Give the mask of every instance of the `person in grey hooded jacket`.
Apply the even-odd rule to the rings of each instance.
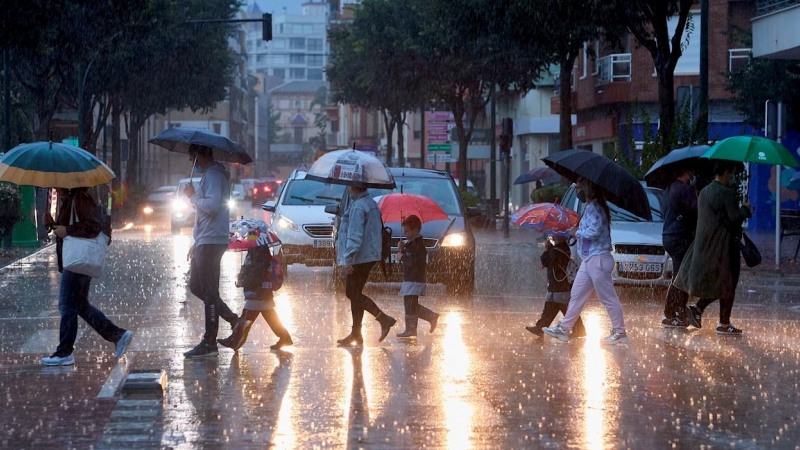
[[[365,188],[353,186],[347,186],[351,200],[342,217],[337,235],[337,263],[345,274],[345,292],[351,304],[352,332],[344,338],[337,340],[339,346],[363,345],[361,330],[364,311],[371,313],[381,325],[381,332],[379,342],[385,339],[396,320],[382,312],[372,299],[362,293],[372,268],[381,258],[382,239],[381,232],[382,227],[381,212],[376,203],[368,194]]]
[[[203,301],[205,308],[205,333],[200,343],[191,350],[183,354],[188,358],[218,355],[216,339],[218,334],[219,316],[235,327],[239,318],[223,301],[219,293],[220,265],[221,259],[227,248],[230,228],[230,214],[227,201],[230,195],[229,188],[229,176],[224,166],[213,160],[212,148],[192,144],[189,153],[197,169],[203,174],[197,190],[190,182],[183,192],[196,207],[195,223],[193,230],[194,242],[188,253],[188,258],[191,262],[189,285],[191,292]]]

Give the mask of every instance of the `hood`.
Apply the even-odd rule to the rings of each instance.
[[[324,212],[325,205],[281,205],[275,215],[281,215],[299,226],[310,224],[316,224],[333,225],[335,215]]]
[[[662,246],[662,240],[663,222],[635,222],[613,221],[611,228],[611,239],[614,244],[658,245]]]
[[[230,176],[231,176],[230,172],[220,163],[216,161],[213,161],[205,171],[206,172],[215,171],[219,171],[223,173],[225,175],[226,179],[230,180]]]

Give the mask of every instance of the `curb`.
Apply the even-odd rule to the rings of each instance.
[[[41,252],[50,248],[56,244],[52,242],[41,247],[30,253],[12,260],[0,266],[0,270],[6,268],[23,260],[34,256]]]

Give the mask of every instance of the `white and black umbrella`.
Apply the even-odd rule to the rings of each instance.
[[[333,184],[349,185],[366,188],[394,189],[396,185],[393,177],[387,165],[381,160],[369,153],[351,149],[329,152],[317,159],[309,169],[305,178]]]

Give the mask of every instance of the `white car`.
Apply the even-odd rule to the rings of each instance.
[[[309,266],[333,266],[333,227],[334,215],[325,212],[326,205],[339,203],[345,192],[345,186],[328,184],[318,181],[305,179],[306,172],[295,170],[286,182],[277,201],[266,201],[261,208],[270,213],[270,224],[282,242],[276,252],[280,257],[281,264],[286,265],[297,263]]]
[[[612,252],[615,262],[612,277],[615,285],[666,287],[670,285],[672,274],[672,262],[665,250],[662,241],[663,219],[661,212],[664,190],[653,187],[645,187],[653,218],[651,223],[624,210],[609,202],[612,218],[611,230]],[[578,201],[574,183],[566,192],[561,204],[582,214],[585,207],[585,203]],[[573,251],[573,255],[578,259],[577,251]]]
[[[185,178],[180,180],[177,187],[172,201],[171,210],[171,231],[175,234],[180,233],[181,228],[191,228],[194,226],[196,207],[188,199],[184,194],[184,191],[189,182],[193,184],[196,190],[200,183],[201,177],[194,177],[192,178]],[[231,190],[231,198],[228,199],[228,204],[231,216],[231,218],[236,217],[234,213],[236,204],[235,198],[241,194],[235,190]]]

